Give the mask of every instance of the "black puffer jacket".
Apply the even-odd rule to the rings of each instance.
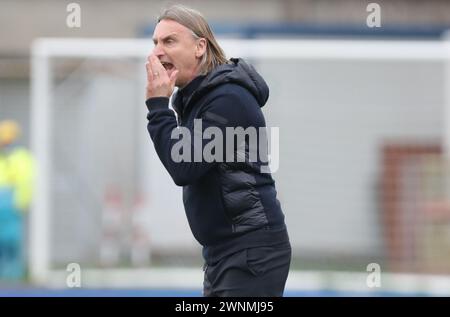
[[[235,252],[243,248],[263,245],[288,244],[288,237],[284,221],[284,217],[277,199],[274,182],[270,174],[261,172],[261,166],[267,165],[267,152],[259,153],[256,161],[249,159],[249,140],[239,147],[236,143],[233,149],[227,151],[226,145],[231,135],[227,135],[227,128],[241,127],[245,129],[252,127],[256,128],[258,138],[265,138],[258,128],[265,128],[265,121],[261,110],[268,98],[269,90],[264,80],[253,68],[241,59],[231,59],[229,64],[219,66],[207,75],[197,77],[186,86],[178,91],[173,98],[173,107],[178,115],[178,123],[173,112],[168,107],[168,98],[159,97],[146,100],[149,111],[148,118],[148,130],[160,159],[177,185],[183,186],[183,200],[188,221],[195,238],[204,246],[204,256],[207,262],[213,262],[228,254]],[[195,160],[195,153],[202,154],[205,149],[216,138],[203,139],[197,144],[191,139],[190,148],[178,152],[190,158],[188,162],[173,159],[173,149],[179,147],[180,139],[171,137],[177,126],[188,128],[192,134],[192,138],[209,128],[220,129],[224,137],[222,145],[223,155],[220,159],[209,163],[203,158]],[[238,155],[246,158],[244,162],[237,162]],[[234,160],[230,162],[230,154],[234,155]],[[196,119],[201,119],[201,128],[199,123]],[[215,143],[219,149],[221,143]]]

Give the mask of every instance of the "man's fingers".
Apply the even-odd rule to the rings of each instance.
[[[170,97],[173,91],[178,73],[178,71],[175,71],[169,76],[167,71],[162,65],[158,58],[153,54],[152,54],[147,58],[148,62],[146,63],[147,75],[148,79],[147,88],[147,98],[155,97],[164,96]]]
[[[180,71],[176,70],[175,71],[174,70],[170,76],[170,80],[171,88],[173,89],[175,85],[178,74],[178,72]]]
[[[151,63],[148,61],[147,61],[145,66],[146,66],[147,73],[147,77],[149,81],[152,81],[153,79],[153,72],[151,67]]]
[[[158,58],[154,55],[151,55],[150,57],[150,61],[152,69],[154,73],[153,75],[155,75],[155,73],[158,73],[159,76],[163,76],[165,73],[167,76],[167,72],[166,70],[162,65]]]

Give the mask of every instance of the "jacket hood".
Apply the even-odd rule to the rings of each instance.
[[[230,63],[221,65],[217,67],[206,76],[194,94],[191,99],[202,96],[216,86],[226,83],[235,83],[247,89],[256,99],[261,108],[267,103],[269,95],[269,89],[265,81],[250,64],[248,64],[241,58],[231,58]]]

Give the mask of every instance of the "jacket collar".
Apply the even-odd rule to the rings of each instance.
[[[179,89],[174,97],[173,107],[179,115],[182,115],[187,107],[187,104],[190,99],[202,82],[206,75],[199,75],[192,80],[185,86],[183,88]]]

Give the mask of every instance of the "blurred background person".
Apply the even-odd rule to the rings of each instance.
[[[32,195],[32,187],[34,172],[34,165],[31,153],[23,147],[17,146],[16,142],[20,134],[20,126],[14,121],[10,120],[0,121],[0,280],[15,280],[25,278],[24,229],[24,213],[28,209]]]

